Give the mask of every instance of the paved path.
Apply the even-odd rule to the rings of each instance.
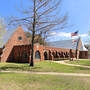
[[[90,74],[86,74],[74,73],[65,73],[53,72],[36,72],[24,71],[0,71],[0,72],[4,72],[11,73],[9,72],[14,73],[20,73],[29,74],[33,74],[46,75],[57,75],[70,76],[85,76],[86,78],[86,76],[90,77]]]
[[[65,63],[65,61],[53,61],[53,62],[62,64],[72,66],[81,67],[86,68],[90,68],[90,66],[79,65],[73,64]]]
[[[23,73],[30,74],[34,74],[47,75],[58,75],[71,76],[89,76],[90,78],[90,74],[86,74],[74,73],[66,73],[52,72],[38,72],[24,71],[0,71],[1,72],[6,72],[19,73]],[[53,62],[62,64],[72,66],[74,66],[86,68],[90,68],[90,66],[85,66],[81,65],[71,64],[66,63],[63,61],[53,61]]]

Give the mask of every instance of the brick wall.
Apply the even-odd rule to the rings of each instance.
[[[45,56],[44,53],[47,53],[47,59],[50,60],[55,60],[55,58],[66,58],[70,57],[70,49],[58,48],[46,46],[38,45],[40,44],[35,44],[34,49],[34,60],[37,61],[45,60]],[[37,60],[35,57],[35,52],[38,51],[39,51],[41,56],[41,58]],[[72,50],[72,53],[74,53],[73,57],[75,58],[75,50]],[[69,55],[69,56],[68,57],[68,55]]]
[[[29,44],[29,42],[26,37],[24,33],[24,31],[21,26],[19,26],[14,33],[10,38],[6,44],[4,49],[3,52],[2,56],[1,57],[1,62],[6,62],[8,58],[8,57],[10,54],[14,46],[19,45],[25,45]],[[22,37],[22,40],[17,39],[20,37]]]
[[[88,59],[88,51],[80,51],[79,58],[82,59]]]
[[[19,46],[14,46],[7,60],[7,62],[11,62],[22,63],[29,63],[30,57],[31,51],[30,53],[31,46],[29,45],[19,45],[21,46],[17,45]]]

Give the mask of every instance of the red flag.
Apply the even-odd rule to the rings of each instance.
[[[78,31],[77,31],[73,33],[71,33],[71,37],[76,36],[78,35]]]
[[[72,40],[73,45],[76,41],[77,43],[77,40]]]

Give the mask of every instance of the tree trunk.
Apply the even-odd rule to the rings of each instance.
[[[31,59],[30,66],[32,66],[33,68],[34,64],[33,58],[34,54],[34,43],[35,31],[33,31],[32,38],[32,46]],[[33,27],[35,27],[34,24]]]
[[[31,59],[30,66],[32,66],[33,68],[34,64],[34,59],[33,61],[34,57],[33,59],[34,55],[34,44],[35,32],[36,19],[36,7],[35,9],[36,5],[36,0],[34,0],[34,12],[33,25],[32,38],[32,46]]]

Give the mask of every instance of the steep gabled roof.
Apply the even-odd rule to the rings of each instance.
[[[47,45],[53,47],[59,48],[72,49],[76,50],[77,45],[77,41],[76,43],[75,41],[73,45],[72,40],[74,39],[69,39],[71,40],[64,40],[51,42],[48,42]],[[83,43],[82,44],[80,50],[81,51],[88,51],[85,47]],[[78,40],[78,39],[77,38],[77,40]]]
[[[83,42],[82,43],[82,47],[81,45],[80,51],[88,51],[88,48],[87,50]]]
[[[10,38],[16,30],[17,29],[12,29],[14,30],[9,30],[5,33],[0,41],[1,42],[3,43],[0,45],[0,48],[3,48]]]

